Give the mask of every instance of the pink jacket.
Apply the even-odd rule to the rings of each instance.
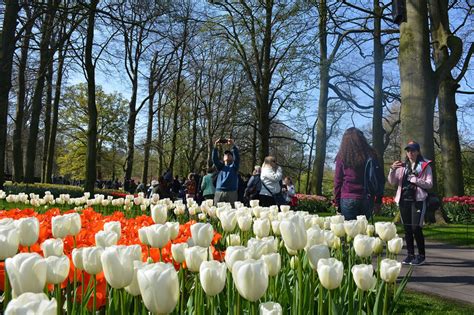
[[[432,171],[430,166],[426,165],[423,171],[420,162],[417,167],[418,176],[413,176],[410,181],[417,186],[416,191],[416,197],[415,195],[417,201],[423,201],[427,198],[428,194],[427,190],[433,187]],[[391,168],[388,175],[388,182],[393,185],[398,185],[397,192],[395,198],[395,202],[398,204],[400,200],[402,188],[403,178],[405,171],[405,167],[399,167],[394,172]],[[423,160],[427,163],[431,161],[428,160]]]

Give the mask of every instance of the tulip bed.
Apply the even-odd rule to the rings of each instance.
[[[402,240],[396,234],[396,226],[390,222],[380,222],[370,225],[364,216],[346,222],[342,216],[322,217],[302,211],[293,211],[287,206],[266,208],[258,206],[258,201],[251,201],[250,209],[236,202],[234,209],[229,204],[206,202],[199,206],[191,199],[186,203],[161,200],[157,196],[147,199],[142,196],[110,199],[97,195],[92,198],[86,194],[80,201],[63,196],[56,198],[49,194],[42,198],[37,196],[9,197],[9,202],[29,203],[35,208],[0,210],[0,288],[3,292],[2,308],[8,314],[19,314],[33,309],[45,314],[94,314],[98,309],[107,314],[167,314],[315,314],[393,314],[411,272],[397,283],[402,264],[395,260],[402,247]],[[76,205],[76,209],[64,211],[57,207]]]

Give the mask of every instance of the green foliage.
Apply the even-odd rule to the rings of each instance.
[[[450,223],[467,223],[471,224],[474,223],[474,216],[472,212],[471,214],[470,209],[469,210],[470,205],[456,202],[446,202],[448,203],[444,203],[443,208],[448,218]]]
[[[62,139],[65,145],[58,147],[58,156],[57,161],[59,169],[59,173],[72,178],[81,179],[85,178],[85,167],[86,163],[88,119],[87,98],[87,88],[86,84],[82,83],[76,85],[67,87],[63,99],[63,108],[60,120],[60,128],[64,136]],[[124,138],[127,129],[124,128],[127,117],[127,100],[117,93],[109,94],[104,92],[99,85],[96,89],[96,99],[98,115],[98,133],[97,138],[98,172],[103,174],[103,176],[110,178],[115,169],[120,169],[121,162],[119,158],[118,148],[125,148]]]
[[[461,303],[462,302],[449,300],[441,297],[428,294],[411,291],[404,291],[395,311],[398,314],[411,314],[415,315],[424,314],[474,314],[474,306]]]
[[[310,213],[315,213],[330,212],[335,213],[335,211],[331,206],[331,205],[330,201],[326,200],[327,201],[319,200],[299,200],[298,203],[297,207],[295,207],[294,211],[306,211]]]

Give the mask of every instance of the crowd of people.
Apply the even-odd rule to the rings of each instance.
[[[276,159],[272,156],[266,157],[262,166],[255,166],[252,174],[244,174],[239,171],[240,163],[239,150],[232,139],[217,139],[212,155],[213,166],[200,173],[189,173],[187,177],[173,176],[169,169],[157,179],[152,180],[149,186],[131,181],[123,187],[127,192],[134,193],[144,192],[148,197],[157,192],[161,198],[181,199],[192,198],[199,203],[207,199],[211,199],[215,202],[228,202],[233,203],[238,201],[248,205],[250,200],[259,199],[262,206],[296,204],[295,187],[290,177],[283,177],[282,168],[276,163]],[[219,157],[218,146],[231,146],[225,150],[221,161]]]

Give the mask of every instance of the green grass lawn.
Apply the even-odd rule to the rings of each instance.
[[[461,302],[452,300],[444,299],[438,296],[406,290],[402,295],[395,314],[412,314],[416,315],[423,314],[474,314],[474,304],[465,304]]]
[[[430,240],[437,241],[460,246],[467,246],[474,247],[474,225],[458,224],[436,225],[438,224],[428,224],[423,227],[423,232],[426,239]],[[375,222],[382,221],[391,221],[394,219],[391,217],[379,216],[375,216],[374,219]],[[403,234],[403,226],[399,223],[397,223],[397,229],[399,234]],[[332,213],[318,213],[318,215],[323,216],[329,216],[334,214]]]

